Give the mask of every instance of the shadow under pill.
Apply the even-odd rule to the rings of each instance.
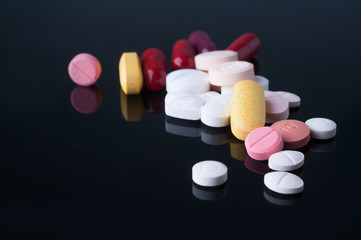
[[[141,92],[141,95],[145,109],[146,109],[146,111],[152,114],[160,114],[164,112],[165,105],[164,104],[164,100],[166,93],[167,92],[163,89],[159,91],[153,91],[145,89]]]
[[[268,166],[268,162],[267,160],[263,161],[255,160],[252,158],[247,154],[246,159],[244,165],[245,167],[253,172],[257,173],[258,174],[264,175],[269,172],[270,172],[270,170]]]
[[[308,145],[310,150],[314,152],[329,152],[333,150],[334,150],[336,142],[336,137],[333,137],[333,138],[325,140],[323,140],[311,139]]]
[[[97,86],[93,85],[93,86],[86,87],[80,86],[76,86],[72,91],[70,95],[70,102],[74,109],[83,114],[91,114],[97,111],[101,105],[103,101],[103,96],[101,91]]]
[[[297,194],[280,194],[275,192],[264,186],[264,198],[269,202],[276,205],[283,206],[293,206],[297,205],[301,202],[302,196],[302,192]]]
[[[215,187],[204,187],[192,182],[192,192],[194,196],[195,197],[201,200],[208,201],[214,201],[219,200],[225,197],[227,193],[227,184],[225,183],[219,186]]]
[[[230,147],[230,151],[231,157],[239,161],[245,162],[244,161],[246,160],[247,154],[244,141],[242,141],[232,136],[229,143]]]
[[[121,88],[120,93],[120,99],[121,111],[123,116],[125,120],[129,122],[133,122],[140,121],[143,115],[144,109],[144,108],[141,96],[139,94],[129,95],[125,94],[123,90]]]
[[[222,127],[220,128],[210,127],[204,124],[202,124],[201,133],[201,140],[205,143],[211,145],[222,145],[227,143],[230,141],[232,134],[230,128],[230,126]]]
[[[177,135],[181,136],[190,137],[200,137],[201,135],[201,125],[202,127],[201,121],[199,121],[185,120],[172,117],[165,115],[165,128],[166,132]]]

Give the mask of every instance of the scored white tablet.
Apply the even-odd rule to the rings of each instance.
[[[197,184],[201,186],[208,187],[213,187],[221,185],[227,181],[227,174],[228,170],[226,166],[222,163],[217,161],[211,160],[207,160],[205,161],[199,162],[194,165],[192,169],[192,180]]]

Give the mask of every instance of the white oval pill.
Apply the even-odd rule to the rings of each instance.
[[[218,96],[220,96],[220,94],[218,92],[214,91],[210,91],[197,95],[203,100],[204,104],[205,104],[214,98]]]
[[[221,185],[227,181],[227,170],[228,172],[226,165],[220,162],[211,160],[207,160],[205,161],[199,162],[194,165],[192,169],[192,178],[195,183],[201,186],[210,187],[218,186]]]
[[[304,155],[302,152],[289,150],[285,150],[272,154],[269,159],[268,164],[269,168],[278,171],[291,171],[300,168],[304,163]]]
[[[201,114],[201,121],[205,124],[212,127],[224,127],[229,125],[230,123],[231,100],[231,96],[227,95],[221,95],[219,96],[214,98],[207,103],[202,107]]]
[[[263,88],[265,90],[269,90],[269,81],[268,79],[264,77],[259,75],[255,75],[254,77],[254,81],[255,81],[260,84]]]
[[[304,187],[304,183],[302,179],[296,175],[286,172],[270,172],[264,175],[264,183],[266,187],[275,192],[283,194],[296,194],[302,192]]]
[[[199,97],[196,95],[192,94],[172,93],[168,93],[165,98],[165,114],[172,117],[188,120],[199,120],[201,116],[201,109],[203,105],[203,100]]]
[[[333,138],[336,134],[336,130],[337,126],[335,122],[329,119],[325,118],[313,118],[306,121],[305,124],[310,128],[311,132],[311,137],[315,139],[319,139],[321,140]]]
[[[208,74],[202,71],[193,69],[182,69],[170,72],[166,77],[166,88],[167,92],[178,92],[187,93],[200,94],[206,92],[210,90],[210,86]]]
[[[299,96],[295,94],[289,92],[281,91],[276,91],[276,93],[280,94],[282,96],[287,99],[289,103],[289,107],[299,107],[301,103],[301,100]]]

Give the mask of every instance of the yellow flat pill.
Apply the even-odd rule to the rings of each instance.
[[[125,120],[129,122],[140,121],[142,117],[144,110],[142,99],[140,95],[126,95],[121,89],[120,92],[120,99],[121,111],[123,116]]]
[[[256,81],[248,80],[244,80],[237,83],[233,86],[232,94],[231,109],[231,130],[234,136],[243,141],[244,141],[247,135],[253,130],[257,128],[265,126],[265,102],[264,89]]]
[[[125,94],[139,94],[142,88],[143,84],[143,80],[142,69],[141,65],[140,60],[136,52],[124,52],[120,58],[119,67],[120,81],[121,87],[123,90]]]

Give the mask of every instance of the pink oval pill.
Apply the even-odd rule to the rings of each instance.
[[[304,123],[300,121],[296,120],[281,120],[271,125],[271,127],[277,130],[281,133],[284,144],[285,149],[297,149],[302,147],[306,145],[310,140],[310,128]]]
[[[256,160],[266,160],[274,153],[281,151],[283,148],[283,142],[281,133],[277,130],[270,127],[261,127],[255,129],[247,135],[245,141],[245,145],[248,155],[252,158]]]
[[[254,71],[253,64],[245,61],[231,61],[227,62],[214,66],[209,69],[209,77],[211,85],[226,87],[231,87],[238,82],[244,80],[254,80]]]
[[[77,84],[81,86],[89,86],[94,84],[98,79],[101,73],[101,65],[97,58],[90,54],[86,53],[81,53],[77,55],[70,61],[70,62],[68,66],[68,72],[71,79]]]
[[[277,93],[270,91],[264,91],[265,96],[266,110],[266,123],[273,123],[278,121],[287,119],[289,115],[289,104],[288,100],[281,95]]]
[[[103,99],[102,93],[99,88],[95,87],[97,86],[92,86],[88,87],[76,86],[71,93],[70,100],[73,107],[79,112],[85,114],[89,114],[93,113],[101,106]]]

